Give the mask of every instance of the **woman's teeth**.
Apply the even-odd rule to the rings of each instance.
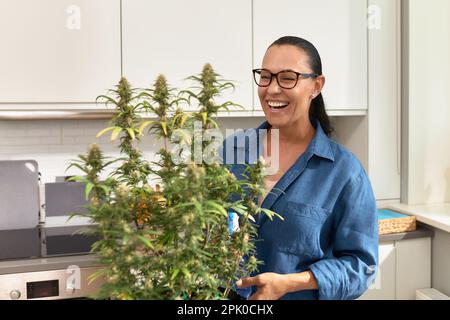
[[[289,103],[287,102],[281,102],[269,101],[268,104],[271,109],[282,109],[288,106]]]

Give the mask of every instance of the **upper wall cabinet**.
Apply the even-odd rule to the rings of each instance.
[[[326,82],[323,93],[328,110],[367,110],[367,1],[361,0],[280,0],[275,3],[271,0],[256,0],[254,4],[254,68],[260,67],[266,48],[275,40],[282,36],[292,35],[307,39],[315,45],[321,56],[323,67],[323,73],[326,77]]]
[[[2,42],[0,53],[0,108],[22,104],[45,103],[58,105],[62,108],[63,103],[93,103],[99,94],[103,94],[120,79],[120,0],[1,0],[0,5],[0,38]]]
[[[242,105],[248,110],[252,110],[252,77],[251,73],[252,59],[252,49],[251,0],[233,0],[225,1],[193,0],[189,1],[181,0],[153,1],[141,0],[122,0],[123,28],[123,73],[134,87],[148,88],[153,84],[156,77],[161,73],[165,75],[170,85],[181,89],[192,85],[192,83],[184,80],[188,76],[200,73],[204,63],[211,63],[214,69],[225,78],[233,80],[236,86],[235,92],[231,92],[217,101],[231,100]]]
[[[401,103],[401,53],[400,42],[401,38],[400,21],[400,0],[369,0],[372,14],[380,13],[378,25],[369,31],[369,51],[368,58],[369,82],[368,86],[369,90],[368,141],[368,172],[377,200],[391,200],[400,198],[400,161],[401,157],[400,153]]]

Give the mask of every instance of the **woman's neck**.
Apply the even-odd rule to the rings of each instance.
[[[279,141],[280,145],[288,146],[303,145],[308,145],[314,137],[316,130],[312,125],[308,118],[301,123],[297,122],[289,126],[280,128],[270,127],[269,130],[270,131],[273,129],[278,129]]]

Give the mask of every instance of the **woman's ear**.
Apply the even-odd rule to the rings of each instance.
[[[313,92],[314,98],[318,96],[321,92],[325,84],[325,76],[321,75],[317,77],[316,76],[314,83],[314,94]]]

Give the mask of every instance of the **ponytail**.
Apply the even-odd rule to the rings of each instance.
[[[322,94],[320,93],[317,97],[312,100],[311,105],[309,109],[309,116],[311,123],[313,123],[313,119],[316,119],[319,123],[323,130],[326,135],[329,136],[334,131],[330,123],[329,117],[326,112],[324,101]]]

